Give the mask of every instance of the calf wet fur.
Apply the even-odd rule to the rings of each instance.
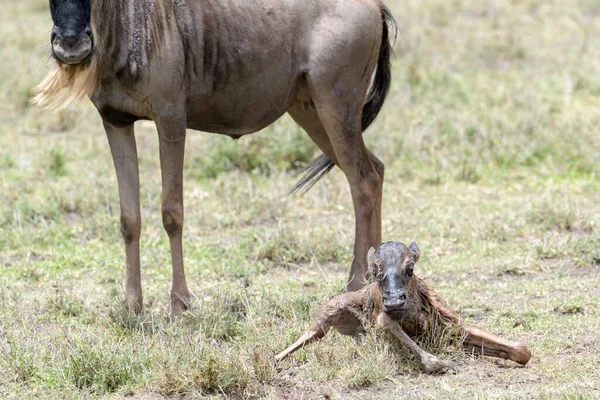
[[[422,369],[428,373],[436,373],[455,368],[453,363],[441,360],[420,348],[410,337],[422,333],[438,333],[457,325],[462,333],[462,343],[464,350],[470,353],[507,359],[523,365],[527,364],[531,357],[531,352],[526,345],[505,340],[485,331],[477,326],[463,323],[458,314],[454,311],[421,279],[413,274],[413,269],[421,253],[414,242],[407,246],[399,242],[388,242],[383,244],[376,250],[372,248],[368,251],[367,262],[370,274],[375,281],[356,292],[349,292],[333,297],[318,312],[316,322],[301,335],[298,340],[275,357],[277,363],[295,351],[312,342],[321,339],[332,327],[346,335],[356,335],[363,332],[365,323],[370,323],[377,328],[389,331],[392,335],[409,348],[420,362]]]

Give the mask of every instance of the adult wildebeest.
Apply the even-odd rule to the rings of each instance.
[[[139,240],[141,227],[138,167],[134,122],[141,119],[153,119],[158,129],[162,178],[162,220],[170,240],[173,274],[171,297],[172,312],[177,315],[188,307],[190,299],[183,268],[182,245],[183,210],[182,177],[186,128],[224,134],[237,138],[268,126],[286,112],[307,132],[324,154],[313,162],[296,188],[309,187],[335,165],[340,167],[349,181],[356,216],[354,255],[347,290],[359,290],[367,271],[364,260],[368,249],[380,243],[383,165],[365,146],[361,135],[380,111],[390,84],[390,60],[389,25],[393,25],[393,18],[380,0],[49,0],[53,24],[51,39],[54,68],[38,87],[37,103],[58,109],[89,95],[102,117],[114,161],[120,194],[121,226],[126,252],[125,296],[129,309],[139,311],[143,305],[140,275]]]
[[[477,326],[463,323],[458,315],[421,279],[414,274],[414,267],[420,256],[419,248],[414,242],[407,246],[398,242],[389,242],[381,245],[377,250],[370,248],[368,255],[368,263],[371,276],[376,277],[374,282],[356,292],[342,294],[334,297],[323,306],[317,315],[316,322],[301,335],[296,342],[277,355],[275,360],[280,361],[298,349],[325,336],[330,328],[336,328],[341,334],[354,335],[363,332],[363,325],[368,322],[379,328],[389,331],[415,354],[425,372],[432,373],[455,368],[453,364],[439,359],[419,347],[410,337],[419,334],[440,335],[453,326],[460,327],[463,337],[463,346],[466,351],[478,354],[509,359],[523,365],[527,364],[531,357],[531,352],[527,346],[520,343],[507,341],[483,330]]]

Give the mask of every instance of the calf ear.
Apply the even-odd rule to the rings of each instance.
[[[413,241],[408,247],[410,251],[413,255],[414,256],[414,260],[416,263],[419,259],[420,255],[420,251],[416,243],[416,242]]]
[[[373,279],[377,276],[378,272],[378,267],[376,261],[375,262],[376,256],[376,250],[372,247],[371,247],[368,252],[367,256],[368,274],[368,278],[373,278]]]

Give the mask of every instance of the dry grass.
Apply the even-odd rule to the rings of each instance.
[[[588,398],[600,397],[600,309],[600,227],[600,135],[600,5],[594,1],[496,1],[388,0],[400,24],[392,91],[379,119],[365,136],[370,148],[386,163],[383,233],[384,240],[417,241],[423,255],[416,271],[469,320],[503,336],[529,343],[535,355],[527,367],[436,350],[442,357],[456,358],[462,368],[456,375],[424,376],[411,356],[371,331],[361,343],[335,334],[297,354],[280,368],[274,368],[270,359],[308,325],[319,304],[341,290],[351,259],[353,215],[348,187],[338,170],[299,200],[286,196],[295,181],[294,171],[317,153],[314,146],[287,117],[263,132],[235,141],[209,134],[189,134],[185,178],[186,223],[184,245],[189,284],[194,296],[194,311],[174,324],[169,322],[166,311],[170,281],[168,242],[161,226],[158,155],[155,130],[150,123],[137,124],[143,214],[142,265],[147,312],[143,318],[127,315],[121,307],[123,266],[116,180],[98,115],[88,102],[53,115],[27,106],[30,89],[44,76],[45,41],[51,28],[45,0],[4,3],[0,21],[0,289],[0,398],[172,397],[363,398]]]

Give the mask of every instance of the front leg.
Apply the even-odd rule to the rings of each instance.
[[[120,201],[120,225],[125,247],[126,259],[126,271],[124,284],[125,298],[127,307],[130,312],[139,313],[143,310],[143,302],[141,282],[139,243],[141,228],[141,220],[139,196],[139,179],[137,151],[133,124],[123,127],[116,127],[104,120],[104,125],[112,155],[117,177]]]
[[[185,115],[176,112],[171,115],[165,115],[155,119],[159,136],[159,145],[162,180],[162,206],[161,206],[163,225],[169,237],[171,254],[173,278],[171,293],[171,313],[175,316],[180,315],[190,307],[190,297],[185,277],[183,261],[182,242],[182,234],[184,219],[183,192],[183,167],[186,132],[186,124]]]
[[[386,314],[383,312],[377,316],[377,323],[378,327],[389,331],[399,340],[411,350],[419,359],[422,369],[427,373],[439,373],[449,369],[457,369],[453,363],[441,360],[435,356],[423,350],[404,332],[398,322],[394,321]]]

